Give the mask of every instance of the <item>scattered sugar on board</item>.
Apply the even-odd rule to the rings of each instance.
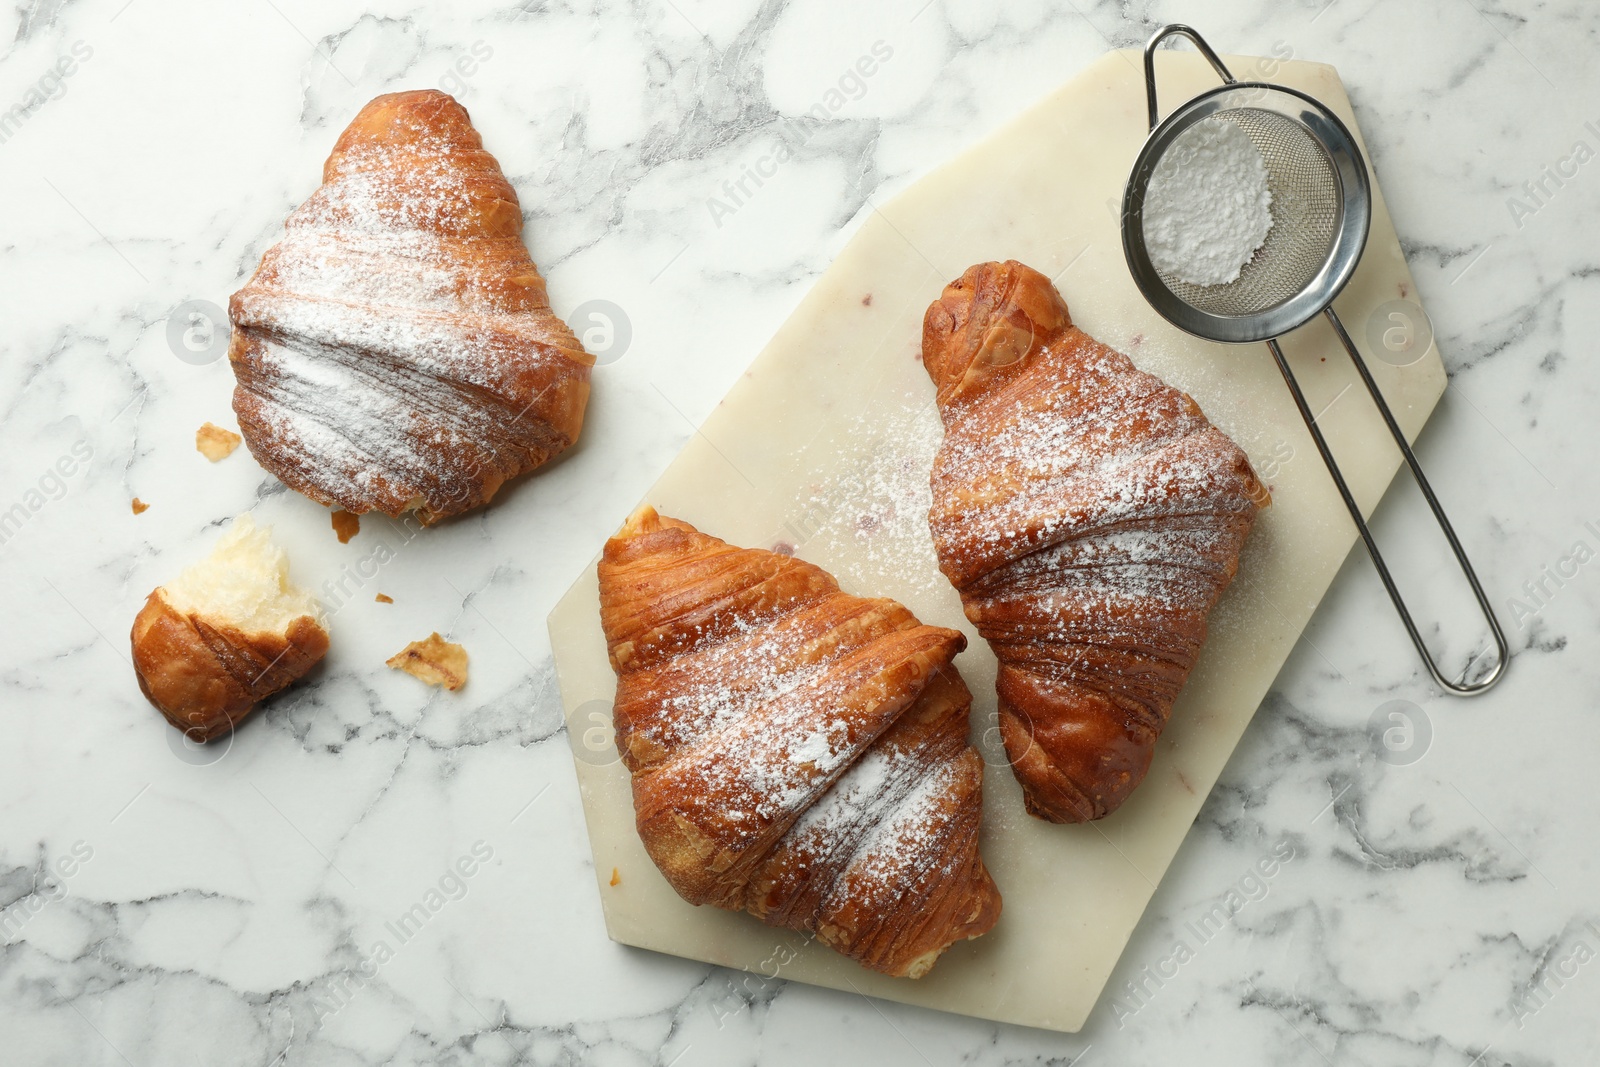
[[[1265,240],[1272,226],[1271,195],[1264,159],[1246,132],[1234,123],[1217,117],[1196,123],[1176,139],[1158,161],[1146,192],[1143,224],[1145,243],[1152,263],[1161,273],[1202,287],[1231,283]]]
[[[871,595],[898,595],[902,600],[949,586],[938,568],[927,521],[932,499],[928,473],[943,437],[943,428],[929,395],[920,404],[909,398],[904,405],[878,404],[846,426],[846,452],[836,473],[816,487],[792,526],[799,535],[815,539],[822,552],[811,557],[828,559],[830,570]]]

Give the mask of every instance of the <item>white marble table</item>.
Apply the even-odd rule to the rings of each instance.
[[[0,490],[0,570],[11,608],[0,625],[0,1062],[22,1064],[432,1064],[1199,1063],[1488,1065],[1589,1063],[1600,1049],[1600,871],[1595,870],[1600,537],[1592,339],[1600,329],[1600,276],[1592,220],[1600,206],[1600,10],[1576,0],[1488,8],[1480,0],[1180,5],[929,3],[736,3],[371,5],[296,1],[24,0],[0,16]],[[1195,22],[1225,51],[1323,59],[1343,72],[1453,381],[1419,446],[1505,618],[1518,656],[1503,687],[1470,704],[1442,698],[1426,682],[1365,559],[1352,556],[1207,805],[1085,1030],[1075,1037],[987,1024],[624,949],[605,940],[544,628],[545,613],[875,203],[1026,106],[1090,58],[1176,18]],[[520,191],[532,249],[561,314],[602,299],[625,311],[632,338],[600,366],[582,447],[478,516],[419,536],[380,520],[340,547],[320,509],[265,476],[244,451],[213,467],[192,448],[200,422],[231,424],[227,363],[168,341],[175,307],[224,301],[314,182],[337,130],[375,93],[430,84],[457,93]],[[146,592],[204,551],[222,520],[253,507],[336,616],[328,665],[214,750],[184,751],[137,692],[127,660],[126,631]],[[1472,615],[1409,489],[1392,492],[1377,521],[1447,652],[1478,641]],[[475,673],[461,694],[440,694],[381,666],[383,658],[435,628],[468,645]],[[782,123],[821,104],[828,116],[771,178],[729,191],[774,150]],[[1398,702],[1418,727],[1411,748],[1377,754],[1370,724]],[[829,91],[880,40],[893,52],[855,94]],[[1191,931],[1232,892],[1231,920],[1203,939]]]

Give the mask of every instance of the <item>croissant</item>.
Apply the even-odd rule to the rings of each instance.
[[[185,570],[174,581],[151,591],[131,630],[132,659],[141,691],[172,725],[196,741],[210,740],[230,730],[259,702],[307,674],[327,654],[329,638],[320,608],[309,594],[288,584],[286,555],[271,542],[269,530],[256,527],[249,512],[237,517],[209,557]]]
[[[618,749],[631,774],[638,829],[646,850],[674,889],[690,903],[746,911],[771,925],[805,932],[870,969],[896,976],[921,977],[950,944],[988,932],[1000,914],[1000,897],[978,851],[983,760],[967,741],[970,695],[950,660],[966,643],[958,631],[923,625],[894,600],[851,597],[821,568],[774,552],[736,548],[645,506],[607,544],[599,567],[601,617],[618,683],[614,714]]]
[[[1205,638],[1207,616],[1236,572],[1241,547],[1268,496],[1241,449],[1208,421],[1194,401],[1073,326],[1065,303],[1047,278],[1018,262],[974,265],[930,306],[924,320],[923,361],[936,389],[946,435],[932,468],[930,526],[941,569],[960,593],[967,616],[996,653],[1000,732],[1030,814],[1055,822],[1090,821],[1116,810],[1150,767],[1154,747]]]
[[[237,380],[233,404],[245,441],[262,467],[309,498],[359,514],[377,510],[396,517],[411,510],[426,525],[488,503],[503,483],[548,461],[576,441],[582,424],[593,360],[550,307],[544,282],[523,244],[519,200],[460,105],[445,93],[428,90],[383,95],[368,103],[339,138],[324,168],[324,184],[286,221],[284,238],[266,252],[256,273],[230,300],[230,362]]]

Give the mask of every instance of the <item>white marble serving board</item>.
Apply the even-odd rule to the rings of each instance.
[[[983,851],[1004,896],[1004,914],[991,935],[956,946],[920,981],[889,979],[744,915],[690,906],[675,895],[650,862],[635,833],[628,778],[609,739],[609,713],[614,684],[598,619],[596,571],[590,566],[551,614],[549,623],[609,935],[619,943],[974,1016],[1069,1032],[1079,1030],[1211,787],[1356,537],[1264,345],[1229,348],[1185,336],[1158,318],[1138,295],[1124,265],[1116,217],[1124,179],[1147,128],[1138,53],[1105,54],[1041,104],[876,211],[649,493],[648,502],[734,544],[770,547],[781,541],[835,574],[849,592],[897,597],[926,622],[963,628],[973,640],[957,662],[974,693],[973,733],[988,760]],[[994,658],[963,618],[958,597],[939,574],[925,521],[928,469],[940,436],[931,387],[918,359],[922,314],[944,285],[974,262],[1016,258],[1055,277],[1078,325],[1193,396],[1212,419],[1248,451],[1275,498],[1247,545],[1238,578],[1212,616],[1210,636],[1142,786],[1119,812],[1097,824],[1058,827],[1028,818],[994,733]],[[1285,346],[1359,501],[1370,511],[1400,462],[1329,328],[1319,320],[1291,337]],[[1335,305],[1364,349],[1370,321],[1392,301],[1415,300],[1415,290],[1381,194],[1374,185],[1372,235],[1360,270]],[[1446,385],[1442,365],[1432,345],[1417,359],[1368,360],[1407,434],[1416,435]],[[1234,57],[1227,60],[1238,77],[1297,87],[1322,100],[1355,130],[1348,99],[1333,67]],[[1216,82],[1193,52],[1164,52],[1157,65],[1165,110]]]

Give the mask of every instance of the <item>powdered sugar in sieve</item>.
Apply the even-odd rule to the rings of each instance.
[[[1144,240],[1152,263],[1160,273],[1195,285],[1212,286],[1233,282],[1258,248],[1265,242],[1272,225],[1270,180],[1260,152],[1242,128],[1228,120],[1214,116],[1187,129],[1158,160],[1147,189],[1143,220]]]

